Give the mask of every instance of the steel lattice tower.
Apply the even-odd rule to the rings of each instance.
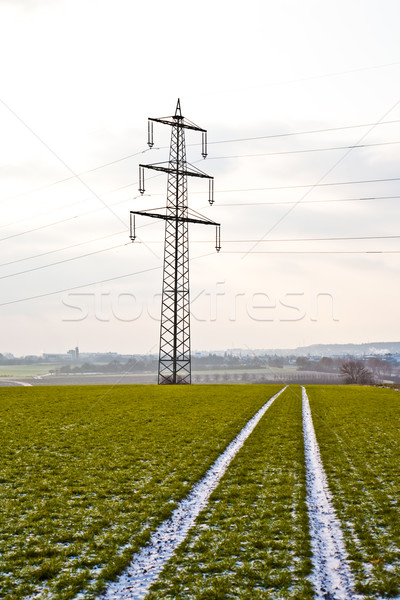
[[[202,132],[202,157],[207,157],[207,132],[182,116],[179,99],[174,116],[164,118],[148,119],[148,146],[153,147],[153,122],[171,125],[171,137],[169,163],[157,163],[149,165],[139,165],[139,192],[144,193],[144,168],[168,172],[167,199],[165,214],[154,213],[150,210],[142,211],[131,211],[131,239],[135,240],[135,215],[144,215],[165,220],[165,238],[159,360],[158,384],[191,384],[190,310],[188,223],[198,223],[216,226],[216,250],[220,251],[220,225],[195,213],[193,217],[188,205],[187,176],[207,178],[209,182],[209,204],[213,205],[213,179],[192,165],[188,165],[186,158],[185,128]]]

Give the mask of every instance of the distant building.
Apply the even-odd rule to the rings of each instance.
[[[54,354],[44,353],[42,356],[45,361],[52,362],[57,362],[67,360],[71,360],[71,356],[67,353],[68,354]]]
[[[68,350],[67,354],[70,358],[72,360],[79,360],[79,349],[80,348],[76,347],[73,349]]]

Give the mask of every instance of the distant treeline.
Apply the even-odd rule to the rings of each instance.
[[[98,364],[86,362],[81,365],[66,365],[56,370],[56,373],[64,374],[73,373],[132,373],[157,372],[158,362],[155,358],[145,359],[133,359],[128,360],[127,362],[122,362],[115,360],[112,361],[107,364]]]
[[[298,357],[296,360],[296,365],[299,371],[313,371],[329,373],[338,373],[341,371],[342,367],[345,362],[351,361],[351,357],[343,358],[337,358],[323,357],[317,361],[304,357]],[[371,357],[363,360],[357,359],[357,362],[360,362],[376,376],[391,375],[395,368],[392,362],[375,357]]]
[[[29,365],[44,362],[41,358],[34,357],[14,358],[8,358],[4,356],[4,355],[0,353],[0,365],[9,365],[7,366],[16,365]]]
[[[246,355],[233,355],[228,352],[224,354],[211,353],[200,356],[196,355],[192,356],[192,370],[203,371],[262,369],[282,369],[289,366],[299,371],[339,374],[344,362],[354,360],[360,361],[372,374],[377,379],[386,376],[399,376],[400,365],[394,361],[392,357],[381,358],[377,357],[371,357],[363,359],[350,357],[350,356],[337,358],[325,357],[318,359],[310,357],[298,357],[291,355],[282,357],[274,355],[255,356],[250,354]],[[102,360],[96,361],[86,361],[82,363],[76,360],[61,367],[55,366],[49,371],[61,374],[98,373],[156,373],[158,369],[158,358],[154,356],[139,355],[128,359],[119,357],[107,362]],[[41,357],[30,356],[22,358],[8,358],[0,353],[0,365],[27,365],[48,363]]]
[[[214,370],[223,369],[228,370],[243,369],[282,368],[289,365],[296,366],[298,371],[309,371],[328,373],[340,373],[344,361],[349,359],[324,357],[318,360],[313,360],[306,357],[264,357],[220,355],[210,353],[208,356],[192,357],[192,369],[197,370]],[[66,365],[57,369],[59,374],[76,373],[132,373],[157,372],[158,362],[155,357],[131,358],[125,362],[114,360],[106,364],[86,362],[80,365]],[[367,358],[363,363],[374,375],[390,375],[395,368],[391,362],[377,358]]]

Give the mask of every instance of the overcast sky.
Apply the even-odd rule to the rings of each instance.
[[[209,157],[203,162],[197,132],[187,132],[188,160],[215,177],[215,206],[207,206],[207,181],[189,181],[189,205],[222,225],[222,251],[216,255],[212,228],[193,225],[190,230],[191,247],[192,349],[199,350],[233,348],[288,348],[315,343],[399,341],[399,278],[400,244],[400,233],[400,46],[398,28],[400,9],[398,0],[273,1],[135,2],[123,0],[0,0],[0,169],[0,286],[1,352],[19,355],[63,352],[79,344],[81,351],[158,352],[164,224],[138,218],[139,241],[131,245],[128,235],[129,211],[165,205],[166,177],[147,177],[145,197],[138,198],[138,163],[167,160],[170,130],[167,126],[155,125],[155,149],[147,151],[147,118],[171,115],[180,96],[183,115],[209,131]]]

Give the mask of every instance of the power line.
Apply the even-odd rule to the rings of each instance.
[[[16,233],[3,238],[0,238],[0,242],[17,237],[38,231],[47,228],[67,222],[76,219],[105,209],[105,207],[98,207],[71,217],[67,217],[61,220],[43,225],[21,232]],[[111,206],[113,207],[124,202],[132,200],[140,196],[136,196],[136,197],[116,202]]]
[[[304,204],[315,204],[324,203],[347,202],[370,201],[376,200],[397,199],[399,200],[400,196],[371,196],[371,197],[332,199],[310,200],[306,200],[301,203]],[[279,205],[296,204],[297,201],[276,201],[272,202],[260,202],[238,203],[219,203],[218,207],[245,206],[258,206]]]
[[[250,250],[245,254],[399,254],[400,250],[378,250],[370,251],[372,250],[362,251],[334,251],[336,250],[328,251],[304,251],[300,250],[292,251],[262,251]],[[224,251],[223,254],[243,254],[243,251]]]
[[[112,237],[117,235],[126,234],[126,230],[118,232],[104,236],[85,241],[77,243],[72,245],[57,249],[50,250],[39,254],[33,255],[19,259],[0,264],[0,267],[2,267],[32,259],[41,257],[58,252],[71,249],[79,246],[91,243]]]
[[[326,73],[303,77],[295,79],[275,81],[257,85],[249,86],[216,92],[211,92],[211,95],[219,94],[230,94],[245,90],[253,90],[268,87],[300,83],[326,78],[334,77],[366,71],[379,69],[388,67],[397,66],[400,64],[399,60],[395,62],[372,66],[362,67],[348,70]],[[204,95],[210,95],[209,93]]]
[[[262,237],[262,239],[266,238],[272,231],[288,217],[290,213],[294,211],[296,208],[317,186],[322,185],[322,181],[332,173],[336,168],[339,165],[349,156],[353,149],[349,148],[329,167],[307,191],[305,191],[296,204],[292,206],[279,218],[271,225]],[[375,124],[368,129],[358,140],[355,144],[361,144],[377,125],[379,123],[383,122],[386,117],[396,108],[400,105],[400,98],[385,111]],[[255,249],[256,245],[250,247],[250,251]],[[243,258],[247,257],[245,254]]]
[[[210,156],[208,160],[229,159],[238,158],[274,156],[320,152],[328,151],[356,149],[366,148],[370,147],[392,145],[399,144],[400,141],[393,141],[389,142],[385,142],[365,144],[352,145],[328,147],[324,148],[303,149],[288,151],[276,151],[267,153],[245,154],[239,155],[217,156]]]
[[[134,157],[149,151],[150,147],[143,150],[106,163],[104,163],[98,166],[71,176],[44,185],[39,187],[32,190],[25,191],[11,197],[0,200],[0,202],[4,202],[16,199],[26,195],[29,195],[49,188],[53,186],[73,180],[82,176],[118,163]]]
[[[273,243],[278,242],[282,243],[324,241],[345,241],[381,239],[399,239],[400,235],[387,235],[385,236],[364,236],[352,237],[308,238],[276,239],[248,239],[224,240],[224,244],[235,243]],[[130,242],[110,247],[101,249],[88,253],[32,268],[22,271],[2,276],[0,276],[0,280],[44,269],[50,267],[95,255],[104,252],[128,246],[132,243]],[[163,243],[160,241],[149,241],[143,242],[138,240],[136,243],[140,243],[152,244]],[[210,240],[195,240],[191,243],[210,243]],[[81,244],[77,244],[67,248],[75,247]],[[96,238],[100,240],[105,238]],[[49,252],[43,254],[49,254]]]
[[[78,205],[82,204],[89,201],[93,200],[92,196],[82,200],[76,201],[66,205],[59,207],[28,217],[9,223],[4,224],[0,225],[0,229],[8,227],[43,216]],[[99,195],[101,196],[108,195],[127,188],[137,184],[139,182],[133,182],[133,183],[118,187],[103,193]],[[112,207],[127,201],[130,200],[135,200],[143,195],[138,195],[134,197],[127,200],[126,199],[116,202],[111,205]],[[93,209],[93,212],[104,210],[105,207],[98,207],[97,209]],[[149,194],[144,194],[147,196]]]
[[[230,243],[268,243],[283,242],[287,243],[296,242],[325,241],[348,241],[363,240],[386,239],[400,239],[400,235],[385,235],[381,236],[357,236],[335,237],[305,238],[293,238],[271,239],[237,239],[223,240],[223,244]],[[210,243],[210,240],[194,240],[190,243]],[[152,244],[163,243],[160,241],[155,240],[151,241],[146,241],[146,244]]]
[[[52,209],[39,214],[12,222],[4,225],[0,225],[0,229],[8,227],[22,222],[31,220],[41,216],[62,210],[92,200],[92,197],[65,205],[59,208]],[[13,235],[10,237],[17,237],[26,233],[30,233],[42,228],[48,227],[62,223],[72,219],[67,217],[65,220],[53,222],[44,226],[40,226],[27,231],[21,232]],[[138,184],[138,181],[120,186],[99,195],[101,196],[107,195]],[[144,196],[151,196],[151,194],[141,194],[130,198],[117,201],[112,204],[111,208],[120,204],[140,198]],[[80,216],[84,216],[93,212],[97,212],[103,210],[110,205],[106,205],[103,207],[99,207],[86,212],[79,214],[71,218],[79,218]],[[0,242],[3,240],[10,239],[7,237],[5,238],[0,238]],[[147,178],[151,179],[159,176],[157,175]]]
[[[78,201],[56,208],[28,217],[11,222],[0,225],[0,229],[4,229],[8,227],[11,227],[18,224],[50,214],[81,204],[88,201],[93,199],[92,198],[88,199]]]
[[[224,240],[224,244],[227,243],[267,243],[284,242],[325,241],[345,241],[383,239],[400,239],[400,235],[385,235],[381,236],[364,236],[332,237],[310,238],[302,238],[280,239],[274,239],[238,240]]]
[[[26,301],[38,299],[71,291],[105,283],[129,277],[146,273],[157,270],[161,270],[161,266],[160,266],[150,268],[114,277],[92,282],[79,285],[51,292],[49,292],[33,296],[23,298],[6,302],[0,303],[0,307],[20,303]],[[195,260],[216,254],[212,252],[189,259],[191,262]]]
[[[386,178],[367,180],[359,180],[353,181],[337,182],[323,183],[294,185],[284,186],[275,186],[259,188],[246,188],[238,189],[220,190],[216,190],[216,193],[250,192],[257,191],[267,191],[272,190],[293,189],[305,188],[324,187],[331,186],[350,185],[357,184],[374,183],[387,182],[400,181],[400,177],[395,177],[391,178]]]
[[[126,278],[132,276],[146,273],[154,270],[158,270],[162,267],[156,267],[150,268],[135,272],[109,278],[80,285],[51,292],[49,292],[33,296],[23,298],[3,303],[0,304],[2,306],[10,305],[22,302],[41,298],[79,289],[86,287],[89,287],[93,285],[101,284],[120,279]]]
[[[29,273],[35,271],[41,270],[50,267],[58,265],[76,260],[98,254],[104,252],[124,247],[131,244],[131,242],[126,242],[126,243],[111,247],[102,249],[85,254],[73,257],[48,264],[39,266],[15,273],[10,274],[2,276],[0,276],[0,280]]]
[[[68,217],[58,221],[43,225],[21,232],[13,234],[3,238],[0,238],[0,242],[1,242],[17,237],[38,231],[44,229],[57,225],[88,215],[99,210],[103,210],[103,208],[98,208],[70,217]]]
[[[356,128],[370,127],[374,125],[380,125],[400,123],[400,120],[392,120],[388,121],[384,121],[377,123],[369,123],[336,127],[320,129],[306,130],[301,131],[284,133],[250,137],[246,138],[237,138],[224,140],[208,141],[209,145],[216,144],[220,144],[236,142],[241,142],[268,139],[274,139],[278,138],[312,134],[333,132],[343,130],[355,129]],[[188,144],[191,145],[199,145],[197,144]]]
[[[214,159],[265,156],[302,153],[316,152],[330,150],[348,149],[395,144],[400,142],[384,142],[386,143],[364,144],[349,146],[301,150],[256,154],[227,156],[225,157],[213,157]],[[230,191],[256,191],[267,190],[290,189],[335,185],[347,185],[359,183],[371,183],[387,181],[398,181],[400,178],[386,179],[372,180],[353,182],[341,182],[312,184],[309,186],[302,185],[292,186],[281,186],[241,190],[220,190],[221,194]],[[104,207],[95,209],[54,222],[11,235],[0,239],[0,242],[56,225],[61,224],[82,216],[96,212],[105,208],[111,208],[103,202]],[[139,152],[89,170],[83,173],[88,173],[137,155],[144,153],[146,150]],[[105,195],[136,184],[137,182],[120,187],[103,194]],[[69,207],[65,206],[60,208],[42,213],[39,216],[67,208]],[[31,218],[27,218],[7,225],[3,225],[2,227],[10,226]],[[129,201],[129,199],[114,203],[111,207],[118,204]],[[61,182],[73,179],[75,175],[59,181]],[[361,125],[357,126],[349,126],[346,128],[355,127],[362,127],[368,125]],[[74,206],[82,201],[70,204],[70,206]],[[295,204],[290,202],[283,202],[280,204]],[[286,135],[298,135],[294,133],[292,134],[281,134],[281,136]],[[43,187],[48,187],[58,182],[56,182]],[[343,129],[341,128],[330,128],[333,129]],[[85,199],[84,202],[90,199]],[[306,203],[313,203],[309,201]],[[238,206],[242,204],[237,203]]]
[[[99,200],[104,207],[108,209],[113,216],[123,223],[119,216],[115,213],[113,211],[81,177],[46,143],[15,111],[3,100],[0,97],[0,103],[25,127],[47,150],[83,185],[93,196]]]
[[[297,185],[287,186],[275,186],[260,188],[245,188],[239,189],[217,190],[217,193],[233,193],[246,192],[269,191],[288,189],[293,189],[348,185],[352,185],[370,183],[376,183],[400,181],[400,176],[393,178],[384,178],[380,179],[352,181]],[[97,212],[104,209],[102,206],[61,220],[40,226],[2,238],[0,238],[0,242],[31,233],[60,224]],[[354,199],[343,199],[312,201],[304,201],[301,203],[333,202],[367,200],[380,199],[394,199],[400,196],[378,196],[373,197]],[[226,203],[218,206],[241,206],[252,205],[251,203]],[[298,202],[279,202],[255,203],[260,205],[277,204],[298,204]],[[138,198],[138,195],[134,198],[124,199],[113,204],[112,207]],[[152,197],[164,194],[151,194]],[[123,187],[131,187],[134,183]]]
[[[235,138],[223,140],[208,141],[208,145],[222,144],[280,138],[331,132],[381,125],[400,123],[400,120],[391,120],[377,123],[368,123],[335,127],[299,131],[241,138]],[[85,175],[102,169],[135,157],[151,150],[147,147],[146,149],[133,153],[124,156],[102,164],[87,170],[70,176],[18,194],[1,200],[0,203],[15,199],[38,192],[56,185],[67,182]],[[154,148],[158,150],[168,148],[166,146]],[[198,146],[198,144],[188,144],[188,146]],[[216,159],[224,157],[212,157]],[[312,150],[308,150],[310,153]]]

